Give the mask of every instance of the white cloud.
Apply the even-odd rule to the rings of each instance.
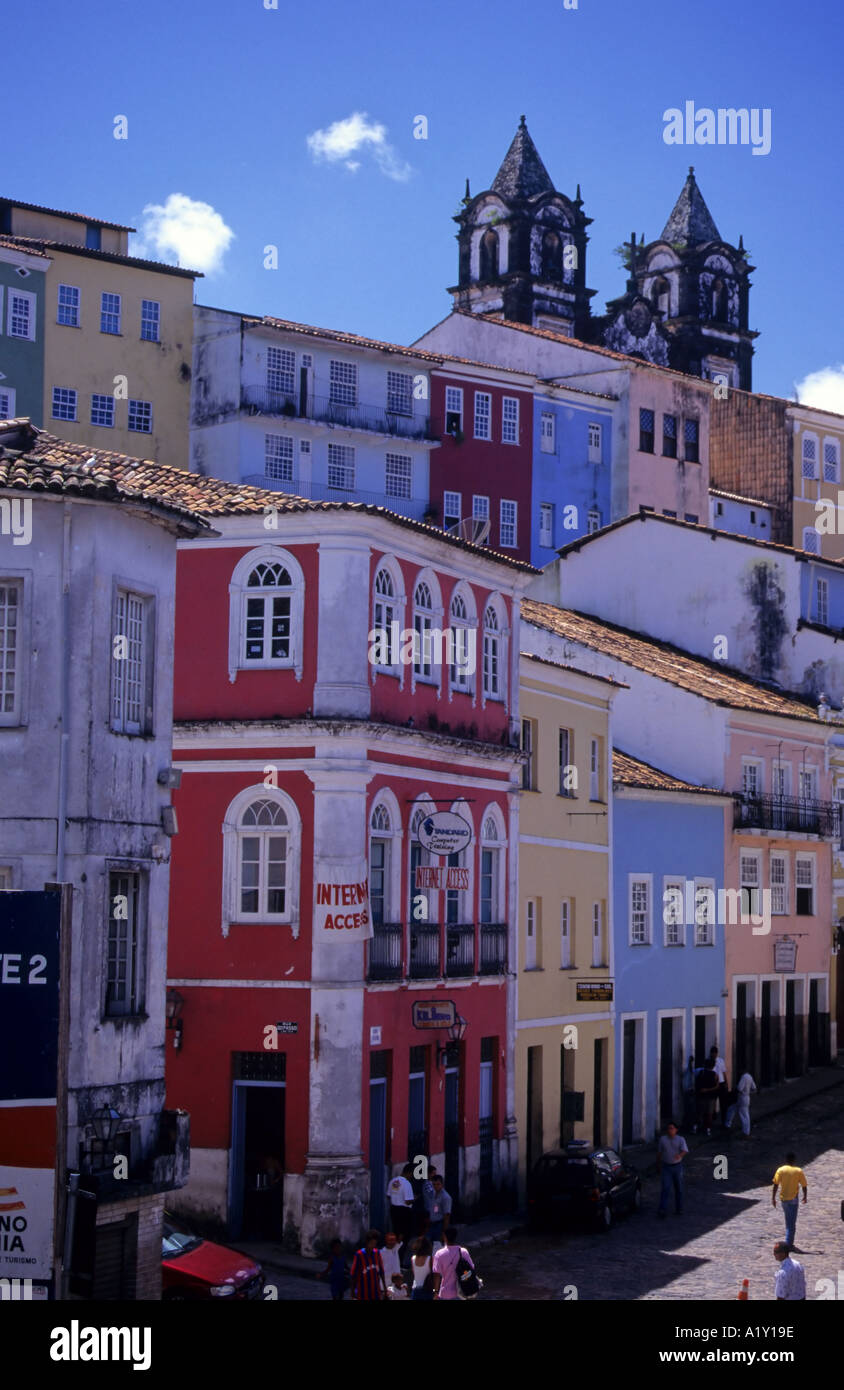
[[[210,204],[192,199],[181,193],[171,193],[164,204],[149,204],[144,207],[140,236],[132,245],[131,254],[144,258],[156,259],[204,272],[221,270],[223,257],[235,234]]]
[[[836,366],[828,366],[807,375],[803,380],[796,384],[797,397],[801,403],[844,415],[844,363],[840,363]]]
[[[360,161],[350,158],[354,154],[370,153],[383,174],[396,181],[406,181],[412,173],[411,166],[400,158],[387,139],[386,126],[370,120],[365,112],[355,112],[346,118],[335,122],[326,129],[316,131],[306,137],[307,146],[314,159],[333,163],[342,162],[352,173],[360,169]]]

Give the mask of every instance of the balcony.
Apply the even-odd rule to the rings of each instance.
[[[752,796],[741,793],[734,793],[734,829],[759,829],[816,835],[826,839],[840,839],[840,824],[841,806],[834,802],[775,796]]]
[[[328,397],[309,394],[304,398],[295,392],[284,392],[264,386],[245,386],[241,386],[241,409],[251,414],[302,419],[314,422],[413,440],[432,440],[430,417],[405,413],[382,406],[361,403],[341,404]]]
[[[355,502],[384,507],[397,514],[422,522],[430,505],[427,497],[401,497],[355,488],[340,488],[302,478],[278,479],[257,473],[242,476],[241,481],[247,485],[315,500],[342,502]]]
[[[473,925],[454,925],[446,926],[446,953],[445,974],[446,978],[460,978],[471,977],[474,973],[474,951],[475,929]]]
[[[480,928],[480,954],[479,975],[494,975],[505,974],[507,969],[507,945],[508,929],[507,924],[495,924],[481,923]]]
[[[374,935],[369,941],[368,954],[368,979],[372,981],[390,981],[400,979],[402,974],[402,938],[404,929],[402,923],[373,923]]]
[[[435,979],[440,977],[440,924],[423,923],[411,923],[410,932],[410,958],[408,976],[412,979]]]

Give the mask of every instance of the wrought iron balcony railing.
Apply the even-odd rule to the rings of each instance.
[[[299,393],[276,390],[268,387],[243,385],[241,389],[241,409],[257,414],[303,419],[414,440],[428,440],[433,438],[430,429],[430,417],[367,403],[342,404],[328,397],[309,394],[303,398]]]
[[[835,802],[766,795],[753,796],[742,793],[734,793],[734,828],[755,828],[812,834],[831,839],[840,837],[841,806]]]
[[[408,974],[411,979],[431,979],[440,977],[440,924],[424,923],[411,923],[410,930],[410,957]]]
[[[395,980],[401,978],[402,970],[402,938],[404,929],[402,923],[373,923],[374,935],[368,943],[368,978],[374,981]]]
[[[451,978],[467,977],[474,975],[474,957],[475,929],[473,924],[454,924],[446,927],[446,957],[445,976]]]
[[[507,924],[495,924],[481,923],[480,928],[480,955],[479,974],[484,975],[505,974],[507,967],[507,939],[508,931]]]

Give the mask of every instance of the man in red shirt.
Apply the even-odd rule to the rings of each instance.
[[[356,1251],[352,1264],[350,1278],[352,1300],[367,1301],[386,1299],[386,1285],[382,1260],[378,1247],[379,1235],[377,1231],[371,1230],[366,1234],[364,1247]]]

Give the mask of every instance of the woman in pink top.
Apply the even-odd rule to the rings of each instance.
[[[435,1281],[435,1299],[460,1299],[456,1270],[462,1256],[474,1270],[474,1265],[467,1250],[458,1244],[458,1231],[454,1228],[450,1228],[445,1231],[445,1245],[438,1250],[433,1258],[433,1270]]]

